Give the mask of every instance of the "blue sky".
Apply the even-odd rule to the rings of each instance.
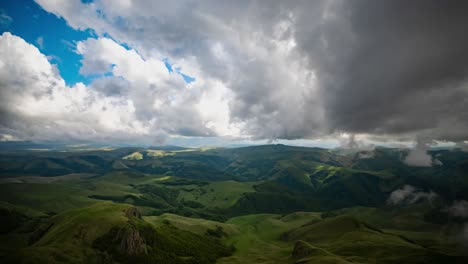
[[[40,7],[37,3],[32,0],[3,0],[0,4],[0,11],[6,21],[0,24],[0,32],[10,32],[15,35],[19,36],[28,42],[34,45],[44,54],[48,56],[51,63],[56,64],[62,77],[69,87],[81,81],[85,84],[89,84],[95,76],[84,76],[79,73],[81,56],[74,51],[76,42],[90,38],[97,38],[96,34],[90,29],[83,31],[74,29],[68,25],[64,19],[53,14],[47,12]],[[168,58],[165,62],[169,72],[174,72],[181,75],[186,83],[191,83],[197,79],[184,73],[177,67],[173,69]],[[83,3],[93,2],[88,1],[82,0]],[[121,44],[128,50],[128,46]]]
[[[7,31],[13,34],[21,37],[28,42],[34,45],[44,54],[50,57],[50,61],[58,66],[60,73],[68,85],[71,85],[80,82],[88,83],[89,79],[79,74],[80,62],[81,56],[74,52],[74,43],[81,40],[84,40],[89,37],[93,37],[92,30],[82,31],[77,31],[68,26],[63,18],[60,18],[43,10],[38,4],[31,0],[2,0],[0,7],[5,15],[11,17],[11,22],[6,25],[2,25],[1,31],[2,33]]]
[[[467,76],[468,39],[466,32],[468,5],[462,1],[450,4],[443,3],[406,5],[406,0],[390,1],[374,6],[374,1],[339,1],[340,5],[328,5],[326,1],[241,1],[92,0],[0,0],[0,125],[0,140],[76,140],[160,143],[172,138],[196,142],[200,137],[208,145],[216,139],[259,140],[322,140],[318,145],[331,139],[368,142],[395,142],[443,140],[467,144]]]

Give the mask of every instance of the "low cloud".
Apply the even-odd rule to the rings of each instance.
[[[375,157],[375,152],[373,151],[360,151],[357,156],[358,159],[370,159]]]
[[[463,238],[466,240],[464,241],[468,241],[468,223],[465,223],[464,226],[463,234]]]
[[[387,203],[391,205],[407,205],[412,204],[423,201],[426,201],[432,204],[432,203],[438,196],[434,191],[427,192],[421,191],[415,187],[410,185],[404,185],[403,187],[392,192],[388,198]]]
[[[463,142],[459,142],[454,146],[457,148],[461,150],[461,151],[468,152],[468,141],[461,141]]]
[[[446,211],[451,215],[455,217],[466,218],[468,217],[468,201],[464,200],[457,200],[459,201],[454,201],[454,202]]]
[[[339,148],[349,150],[369,152],[371,152],[375,149],[375,145],[374,144],[369,142],[368,138],[364,135],[349,134],[343,133],[338,137],[339,143],[340,144]]]
[[[447,213],[451,216],[459,219],[461,218],[466,220],[468,217],[468,201],[464,200],[455,200],[452,205],[444,210]],[[463,239],[465,243],[468,243],[468,222],[465,221],[463,224],[462,230],[460,230],[460,235],[462,239]]]
[[[433,165],[442,165],[442,163],[438,160],[432,157],[428,152],[430,148],[430,146],[428,142],[420,139],[418,139],[415,146],[411,149],[409,153],[404,160],[404,164],[405,163],[410,166],[421,167],[429,167]]]

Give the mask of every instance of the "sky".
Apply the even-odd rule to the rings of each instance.
[[[362,0],[272,1],[231,1],[87,0],[2,0],[0,7],[0,141],[106,142],[131,144],[218,145],[266,143],[273,142],[321,147],[344,146],[364,148],[375,145],[412,144],[424,150],[428,144],[435,142],[467,147],[468,134],[468,5],[466,1],[405,0],[385,1]]]

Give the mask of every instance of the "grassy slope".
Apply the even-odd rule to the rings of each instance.
[[[230,224],[214,221],[207,220],[198,218],[193,218],[185,217],[173,214],[164,214],[160,216],[145,216],[144,220],[152,224],[156,227],[167,225],[175,226],[176,228],[194,233],[200,235],[204,235],[210,230],[215,230],[220,227],[224,234],[224,235],[220,237],[228,237],[235,236],[239,234],[239,230],[237,226]]]
[[[458,224],[451,224],[442,226],[424,221],[423,217],[430,207],[428,204],[417,204],[402,208],[387,208],[383,209],[364,207],[355,207],[342,209],[337,211],[339,214],[350,215],[361,221],[364,221],[382,230],[386,233],[402,236],[416,243],[434,251],[449,255],[466,255],[466,243],[461,233],[463,233],[463,227]]]
[[[236,234],[226,239],[227,243],[231,243],[235,246],[236,250],[233,256],[221,259],[218,263],[286,263],[290,262],[290,255],[292,248],[292,244],[280,240],[281,234],[295,227],[299,226],[319,217],[318,213],[296,213],[283,217],[279,215],[269,214],[260,214],[237,217],[233,218],[225,223],[236,227],[239,232]]]
[[[272,181],[277,185],[264,185],[262,196],[268,210],[278,206],[280,201],[272,202],[272,197],[284,200],[279,194],[289,192],[288,197],[298,197],[309,190],[324,191],[323,196],[337,194],[347,190],[354,190],[343,197],[331,197],[335,199],[352,197],[356,201],[366,201],[373,184],[369,179],[378,179],[380,191],[385,193],[395,189],[395,185],[385,185],[388,179],[393,184],[402,184],[393,178],[392,173],[381,169],[379,164],[368,163],[350,168],[341,167],[327,154],[315,149],[304,150],[278,146],[259,147],[234,150],[219,150],[172,152],[168,155],[159,153],[152,158],[147,152],[142,160],[124,160],[125,164],[138,168],[136,164],[148,162],[149,166],[168,161],[187,167],[178,171],[179,167],[170,167],[181,177],[135,173],[128,171],[114,171],[95,178],[65,177],[58,181],[46,181],[42,183],[0,184],[0,199],[2,207],[13,208],[31,216],[44,216],[49,212],[62,212],[69,209],[80,208],[54,217],[60,224],[51,228],[48,233],[31,248],[26,249],[23,253],[29,256],[41,258],[47,254],[68,261],[73,257],[95,254],[87,248],[105,227],[95,230],[87,225],[100,225],[94,220],[99,219],[107,226],[119,225],[119,215],[111,215],[128,205],[122,204],[102,203],[95,199],[88,198],[89,194],[120,197],[128,195],[139,197],[146,195],[140,188],[145,185],[178,190],[176,207],[181,206],[181,201],[195,201],[208,208],[227,208],[242,198],[244,193],[255,194],[253,185]],[[418,260],[429,251],[450,255],[466,254],[458,241],[453,241],[450,234],[440,233],[441,226],[428,223],[422,217],[428,208],[418,206],[397,210],[356,207],[340,210],[339,214],[351,216],[343,221],[327,219],[315,224],[320,215],[316,213],[295,213],[284,217],[272,214],[255,214],[232,218],[225,223],[165,214],[161,216],[149,216],[143,218],[157,227],[162,227],[168,222],[180,229],[202,235],[221,226],[228,236],[223,238],[226,243],[234,245],[237,249],[233,256],[222,259],[219,263],[285,263],[297,261],[329,263],[345,263],[350,261],[365,262],[383,258],[390,262],[392,258],[384,255],[389,253],[401,258],[413,255]],[[229,174],[237,174],[242,180],[265,179],[259,182],[218,181],[223,175],[216,176],[216,181],[210,181],[203,176],[203,167],[198,166],[204,162],[211,166],[217,162],[217,154],[230,162],[227,168]],[[29,237],[21,233],[11,233],[0,236],[1,242],[0,253],[26,246]],[[300,239],[299,249],[316,253],[315,258],[307,255],[300,258],[290,258],[295,244]],[[182,178],[191,165],[199,168],[197,181]],[[288,240],[281,239],[282,234],[295,229],[296,235]],[[136,150],[129,150],[115,156],[120,159]],[[48,161],[47,166],[61,169],[60,164]],[[361,223],[366,222],[384,231],[377,231]],[[264,149],[273,150],[264,161]],[[166,184],[180,181],[187,180],[187,184]],[[90,168],[85,159],[77,160]],[[341,230],[346,224],[354,228]],[[65,256],[57,248],[64,247]],[[339,230],[339,236],[329,230]],[[464,171],[460,170],[458,175],[462,178]],[[290,203],[285,203],[284,207],[291,207]],[[91,160],[98,165],[99,159]],[[109,209],[106,204],[116,205]],[[83,208],[94,203],[98,203],[94,206]],[[93,235],[86,234],[88,229]],[[81,242],[76,245],[77,237]],[[217,171],[210,171],[214,176]],[[109,221],[115,218],[118,222]]]
[[[320,213],[299,212],[286,215],[258,214],[231,218],[226,223],[185,217],[172,214],[166,214],[159,216],[146,216],[142,219],[156,228],[164,228],[168,225],[202,236],[206,235],[208,231],[221,227],[224,234],[222,238],[225,244],[234,246],[236,250],[232,256],[220,259],[218,263],[361,263],[397,263],[403,259],[408,263],[420,263],[424,260],[428,263],[442,263],[447,260],[446,256],[434,253],[438,252],[450,255],[449,248],[444,247],[443,241],[434,242],[438,234],[429,226],[418,232],[405,230],[383,229],[382,231],[373,227],[374,225],[387,226],[392,222],[404,219],[406,223],[418,223],[409,211],[383,213],[373,208],[356,207],[341,210],[339,216],[322,219]],[[92,242],[113,227],[125,225],[126,219],[121,212],[130,205],[107,202],[99,202],[91,206],[65,212],[51,218],[52,226],[34,245],[19,252],[33,263],[45,263],[60,260],[71,264],[75,260],[87,259],[88,262],[96,258],[96,252],[91,249]],[[1,236],[2,240],[8,239],[18,247],[25,247],[27,243],[26,237],[14,233]],[[424,239],[431,240],[433,247],[422,246]],[[373,225],[367,225],[354,216],[369,220]],[[292,255],[293,250],[303,253]],[[452,250],[453,255],[461,254]],[[419,236],[419,240],[412,239]]]
[[[397,236],[385,234],[377,230],[371,229],[364,224],[349,216],[337,216],[339,217],[329,218],[317,223],[304,226],[294,230],[287,235],[287,239],[292,241],[303,240],[318,248],[337,256],[346,261],[353,262],[378,263],[387,263],[386,260],[392,261],[392,258],[398,259],[413,255],[423,255],[426,253],[425,249],[418,245],[409,242]],[[317,262],[321,258],[315,258]]]
[[[217,182],[210,182],[208,185],[200,187],[194,186],[187,186],[181,190],[179,197],[181,199],[199,202],[207,207],[227,208],[235,204],[241,196],[245,193],[254,192],[253,185],[259,182],[247,182],[225,181],[219,181]]]
[[[168,220],[171,224],[181,229],[201,235],[205,234],[208,229],[215,229],[218,225],[230,236],[224,239],[227,244],[233,244],[237,250],[233,256],[220,260],[220,263],[284,263],[296,261],[290,257],[296,240],[304,240],[322,253],[322,249],[327,252],[320,261],[327,261],[331,263],[340,263],[344,261],[362,261],[364,257],[358,258],[351,254],[360,255],[363,247],[371,248],[373,244],[385,243],[389,242],[392,246],[379,247],[375,252],[389,252],[402,256],[414,251],[411,244],[400,244],[399,236],[403,236],[436,251],[453,255],[462,254],[461,248],[454,248],[460,244],[448,241],[438,233],[440,227],[423,221],[422,216],[427,208],[415,206],[397,211],[377,209],[366,207],[356,207],[338,210],[339,214],[351,215],[360,221],[365,221],[384,230],[388,235],[393,234],[397,236],[383,236],[378,233],[360,232],[350,232],[341,243],[334,242],[327,242],[327,237],[333,234],[327,231],[318,244],[306,237],[298,236],[290,241],[284,241],[280,239],[281,234],[320,218],[318,213],[295,213],[284,217],[272,214],[249,215],[230,219],[226,223],[190,218],[169,214],[145,217],[145,220],[159,227]],[[126,174],[114,174],[91,180],[72,182],[68,184],[51,184],[43,186],[36,184],[13,184],[1,185],[4,189],[3,195],[10,197],[10,201],[20,205],[7,205],[38,214],[52,210],[81,207],[89,203],[97,202],[82,196],[88,193],[89,189],[80,189],[72,186],[76,185],[82,187],[92,182],[93,188],[93,193],[106,193],[116,195],[135,193],[135,189],[127,184],[140,180],[142,184],[157,184],[168,176],[157,178],[147,176],[139,178],[133,178]],[[54,247],[40,247],[26,250],[24,254],[38,258],[47,254],[51,254],[57,258],[66,258],[53,248],[63,247],[67,255],[76,257],[81,254],[92,255],[92,251],[74,251],[83,249],[83,245],[66,244],[58,244]],[[79,222],[85,222],[108,213],[97,208],[89,214],[84,212],[83,217],[69,223],[70,228],[78,230]],[[17,235],[1,236],[17,247],[24,246],[27,240],[23,235]],[[64,229],[51,230],[51,240],[65,241],[71,237],[60,238],[62,233],[80,235]],[[216,182],[215,186],[219,188],[215,193],[221,193],[229,188],[230,182]],[[318,229],[320,230],[335,230],[334,226]],[[305,261],[318,261],[317,258],[304,258]],[[370,244],[356,243],[363,240],[370,240]],[[378,256],[365,256],[366,259],[374,259]],[[317,232],[312,232],[317,239]],[[214,183],[201,187],[206,188]],[[40,210],[36,211],[29,208],[35,208]],[[242,191],[244,186],[238,186]],[[11,250],[13,246],[3,251]],[[18,197],[17,202],[13,199]]]
[[[140,207],[143,212],[149,214],[169,212],[205,217],[203,212],[212,208],[226,208],[232,206],[245,193],[254,192],[253,186],[257,182],[238,182],[232,181],[204,182],[188,180],[181,178],[162,175],[150,175],[138,173],[118,172],[112,172],[99,177],[85,178],[63,178],[58,182],[36,183],[6,183],[0,184],[0,201],[23,207],[43,214],[58,213],[68,209],[79,208],[103,200],[118,202],[130,203]],[[190,208],[189,202],[193,202],[201,207]],[[138,201],[134,200],[139,198],[144,200]]]
[[[139,152],[135,152],[133,153],[128,155],[122,158],[122,159],[127,160],[142,160],[144,155]]]
[[[405,230],[396,230],[378,229],[354,217],[360,213],[363,219],[368,218],[374,224],[386,225],[390,222],[405,219],[405,223],[421,224],[421,213],[418,218],[408,211],[396,212],[391,212],[393,220],[386,219],[389,215],[378,216],[381,212],[376,209],[358,207],[344,210],[350,214],[329,218],[321,219],[319,213],[295,213],[284,216],[269,214],[250,215],[232,218],[226,224],[238,231],[225,240],[236,247],[236,251],[233,256],[221,259],[218,263],[291,263],[295,262],[308,263],[376,263],[407,263],[458,263],[459,259],[450,256],[462,256],[466,254],[459,248],[453,248],[461,243],[451,243],[439,233],[439,229],[426,223],[425,231],[416,232]],[[304,241],[309,253],[302,257],[290,256],[297,241]],[[429,241],[429,245],[423,243]]]
[[[70,209],[78,208],[98,202],[99,200],[89,198],[90,195],[98,194],[103,195],[115,196],[134,195],[138,196],[140,193],[128,184],[142,180],[146,180],[154,178],[150,176],[143,176],[140,178],[134,178],[132,174],[116,172],[95,178],[79,179],[73,178],[67,179],[63,179],[59,182],[39,183],[6,183],[0,184],[0,200],[4,203],[9,203],[17,207],[33,211],[37,214],[51,213],[58,213]]]
[[[121,263],[170,263],[212,263],[221,256],[229,255],[231,250],[223,244],[219,242],[219,238],[206,234],[206,230],[210,229],[212,225],[223,225],[222,223],[208,222],[201,220],[183,218],[176,216],[152,217],[141,219],[134,215],[130,216],[125,212],[133,210],[131,205],[108,202],[99,202],[89,206],[63,212],[39,224],[36,229],[23,236],[18,232],[0,236],[3,239],[15,239],[19,241],[8,241],[16,244],[9,249],[5,240],[0,243],[0,262],[5,263],[66,263],[113,263],[117,261]],[[199,226],[200,233],[194,232],[189,228],[177,228],[184,225]],[[164,221],[170,218],[172,223]],[[205,233],[201,231],[206,227]]]
[[[78,263],[87,258],[94,259],[95,252],[91,249],[92,243],[95,239],[109,231],[114,226],[122,225],[128,220],[122,215],[122,210],[129,207],[129,205],[120,204],[116,204],[108,202],[101,202],[89,207],[82,208],[66,212],[51,219],[54,224],[44,236],[31,247],[24,250],[23,256],[34,262],[43,262],[52,263],[57,260],[67,263]]]
[[[34,210],[46,212],[60,212],[72,208],[76,208],[88,205],[94,202],[94,201],[86,196],[86,192],[79,188],[65,184],[0,184],[0,201],[2,201],[29,208]]]

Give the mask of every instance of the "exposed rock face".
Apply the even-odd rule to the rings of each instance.
[[[0,234],[6,233],[11,231],[15,229],[20,226],[21,223],[26,217],[22,215],[14,210],[12,210],[5,208],[0,208]]]
[[[36,229],[30,236],[29,238],[28,245],[32,245],[41,239],[51,228],[54,224],[53,222],[45,222],[47,223],[40,224]]]
[[[119,248],[120,252],[124,252],[128,255],[137,255],[145,252],[146,250],[146,245],[144,240],[141,236],[139,232],[135,227],[131,226],[128,226],[125,228],[120,229],[115,240],[120,241]]]
[[[293,250],[292,255],[295,258],[303,258],[309,256],[314,253],[315,250],[316,252],[316,249],[310,247],[306,242],[300,240],[296,242]]]
[[[93,242],[94,247],[102,251],[106,251],[111,254],[123,256],[138,256],[143,254],[147,254],[148,246],[142,233],[144,229],[143,224],[141,213],[139,211],[136,207],[131,207],[123,210],[123,215],[129,219],[126,224],[122,226],[114,226],[104,235]]]
[[[148,252],[148,246],[146,241],[142,234],[142,230],[138,228],[138,224],[133,222],[129,222],[122,226],[118,227],[116,226],[110,229],[109,232],[98,238],[93,242],[93,247],[98,249],[101,251],[106,251],[110,254],[121,258],[146,255]]]
[[[125,216],[130,219],[131,218],[135,217],[136,218],[140,219],[142,218],[141,215],[140,211],[135,207],[130,207],[132,208],[125,209],[124,212]]]

